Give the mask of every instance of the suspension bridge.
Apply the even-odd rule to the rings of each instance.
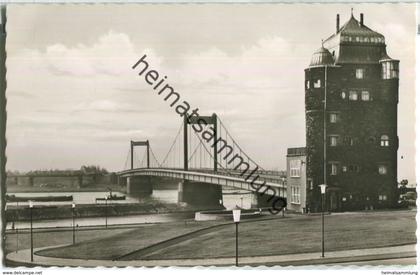
[[[130,141],[130,145],[123,170],[117,173],[120,183],[127,185],[127,193],[137,192],[148,194],[152,193],[152,184],[153,178],[158,179],[163,177],[173,179],[178,185],[178,201],[195,204],[208,205],[222,205],[222,186],[250,191],[253,195],[253,207],[267,207],[274,206],[280,208],[285,206],[287,194],[286,187],[286,178],[284,173],[265,170],[247,154],[233,137],[217,115],[213,114],[212,116],[199,116],[189,117],[185,116],[167,152],[160,162],[152,148],[151,141],[147,140],[135,141]],[[142,158],[138,157],[135,147],[143,148]]]

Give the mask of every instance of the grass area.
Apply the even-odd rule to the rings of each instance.
[[[403,211],[394,211],[390,212],[376,212],[325,216],[325,250],[330,251],[400,245],[417,242],[415,234],[416,229],[415,212]],[[310,216],[291,219],[282,219],[252,223],[241,223],[239,229],[239,255],[244,256],[269,255],[312,252],[320,251],[321,239],[321,220],[319,216]],[[232,226],[222,228],[211,233],[165,248],[142,257],[144,259],[210,258],[235,255],[235,229],[233,223]],[[131,255],[130,259],[136,259],[135,255]]]
[[[33,239],[35,248],[42,247],[50,246],[63,245],[72,243],[72,231],[68,230],[41,232],[34,230]],[[87,230],[80,230],[76,232],[76,241],[79,242],[93,241],[96,239],[106,238],[111,236],[133,230],[132,228],[122,228],[114,229],[110,228],[106,230],[99,229]],[[30,248],[30,235],[28,230],[26,230],[25,233],[19,231],[18,237],[16,234],[6,234],[6,254],[15,251],[17,246],[19,250]]]
[[[337,214],[325,216],[325,247],[327,251],[377,247],[407,244],[416,242],[415,230],[416,231],[415,211],[392,211],[388,212],[372,212]],[[239,227],[239,255],[244,256],[269,255],[311,252],[320,251],[321,237],[321,221],[320,216],[294,216],[289,218],[246,222],[241,223]],[[40,252],[41,255],[68,258],[99,259],[112,259],[143,248],[164,240],[216,224],[221,222],[177,223],[151,225],[109,235],[98,234],[98,238],[89,240],[72,246],[47,250]],[[228,225],[216,228],[209,233],[199,235],[146,254],[138,252],[122,259],[167,259],[190,258],[209,258],[229,256],[235,256],[235,228],[233,223]],[[71,235],[66,236],[70,241]]]
[[[128,231],[115,234],[111,236],[105,236],[98,239],[89,240],[78,244],[65,247],[45,250],[38,252],[39,255],[67,258],[94,259],[109,260],[115,259],[117,257],[148,246],[161,241],[165,240],[216,224],[221,222],[202,222],[200,223],[191,221],[187,223],[183,222],[169,223],[145,226]]]

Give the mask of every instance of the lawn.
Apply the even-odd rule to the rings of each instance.
[[[194,222],[190,221],[186,223],[184,222],[165,223],[154,225],[142,226],[138,228],[122,232],[117,232],[109,236],[102,236],[102,233],[99,234],[100,238],[89,240],[72,245],[64,247],[44,250],[37,253],[39,255],[56,257],[69,258],[91,259],[112,260],[118,257],[161,241],[165,240],[194,231],[216,224],[221,223],[222,222]]]
[[[234,223],[215,228],[214,230],[147,253],[142,253],[141,249],[164,240],[216,224],[221,222],[194,222],[188,223],[174,223],[151,225],[113,234],[108,236],[100,234],[97,239],[91,239],[73,246],[46,250],[38,253],[42,255],[69,258],[98,259],[115,259],[133,251],[129,256],[124,256],[122,260],[145,259],[211,258],[235,255],[235,233]],[[400,245],[416,242],[416,224],[414,211],[392,211],[388,212],[375,212],[334,214],[325,216],[325,247],[327,251]],[[321,220],[319,216],[297,216],[292,217],[248,222],[242,222],[239,227],[239,255],[244,256],[271,255],[320,251],[321,237]]]
[[[63,231],[63,230],[51,232],[52,231],[40,232],[34,229],[33,239],[35,248],[41,247],[63,245],[68,244],[72,242],[72,231],[70,230]],[[116,234],[118,234],[133,230],[129,228],[122,228],[114,229],[110,228],[106,230],[99,229],[87,230],[83,230],[77,231],[76,236],[77,242],[82,242],[91,241],[97,239],[106,238]],[[27,230],[23,234],[20,230],[17,238],[16,234],[6,234],[6,253],[10,252],[15,251],[17,246],[19,250],[26,249],[30,248],[30,235]],[[18,245],[16,244],[18,239]]]
[[[401,211],[377,212],[325,216],[325,250],[330,251],[389,246],[408,244],[417,242],[415,234],[416,229],[415,212]],[[239,229],[239,254],[243,256],[274,255],[320,251],[321,245],[321,220],[319,216],[309,216],[297,218],[283,219],[251,223],[241,223]],[[235,256],[235,245],[234,224],[215,231],[157,251],[141,257],[145,259],[208,258],[230,256]],[[137,259],[135,254],[126,259]]]

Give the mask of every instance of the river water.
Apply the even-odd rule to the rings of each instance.
[[[160,223],[178,221],[193,218],[193,214],[177,213],[170,213],[166,214],[147,214],[111,217],[97,217],[77,218],[76,223],[77,226],[98,226],[108,224],[108,225],[129,224]],[[143,197],[135,194],[126,194],[118,192],[113,192],[113,194],[126,196],[126,200],[118,201],[112,201],[113,204],[124,203],[141,203],[145,204],[155,202],[168,203],[169,204],[177,203],[178,193],[177,189],[154,189],[152,195],[147,197]],[[110,192],[50,192],[46,193],[34,192],[27,192],[23,193],[8,193],[9,195],[24,196],[67,196],[72,195],[75,204],[94,204],[96,198],[104,198]],[[229,188],[223,188],[223,204],[228,210],[238,206],[246,209],[251,207],[252,198],[251,193],[241,190],[233,190]],[[58,220],[38,220],[33,222],[33,228],[39,228],[49,227],[51,228],[72,226],[72,219],[60,219]],[[7,223],[6,229],[16,228],[20,229],[25,228],[29,228],[30,223],[25,221],[20,222]],[[71,205],[71,201],[65,202],[34,202],[34,206],[41,205]],[[7,206],[28,206],[27,202],[8,202]],[[97,203],[105,203],[103,200]]]

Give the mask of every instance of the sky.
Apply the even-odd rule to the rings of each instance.
[[[123,170],[130,140],[149,139],[158,158],[162,159],[181,123],[180,117],[130,67],[145,53],[150,67],[167,76],[167,82],[193,106],[198,107],[201,115],[217,114],[243,149],[266,169],[285,169],[287,148],[305,146],[304,86],[304,70],[309,64],[312,53],[321,46],[321,39],[326,38],[335,31],[335,15],[340,13],[342,25],[349,19],[352,6],[356,19],[363,11],[365,25],[385,35],[389,56],[400,60],[400,93],[398,127],[400,141],[398,177],[414,183],[415,60],[416,7],[412,4],[180,4],[33,5],[8,5],[7,40],[7,169],[25,171],[37,169],[77,169],[86,164],[99,165],[113,171]]]

